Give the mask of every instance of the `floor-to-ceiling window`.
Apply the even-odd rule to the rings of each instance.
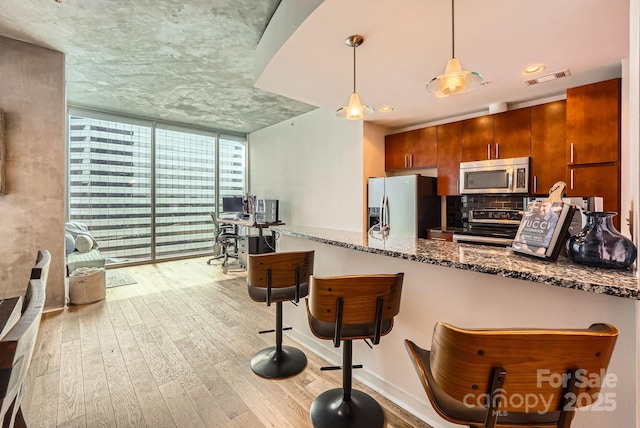
[[[101,252],[110,263],[127,263],[207,253],[211,251],[213,228],[210,213],[219,211],[222,196],[244,194],[246,178],[246,137],[76,109],[71,109],[69,116],[69,221],[84,223],[99,243]]]

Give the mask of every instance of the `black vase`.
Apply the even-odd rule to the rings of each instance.
[[[637,250],[633,242],[620,233],[613,225],[612,220],[617,212],[587,212],[587,225],[577,234],[570,237],[566,243],[567,254],[573,262],[590,266],[619,269],[626,269],[636,260]]]

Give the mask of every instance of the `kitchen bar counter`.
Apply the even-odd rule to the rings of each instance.
[[[620,332],[608,372],[617,376],[617,384],[602,390],[609,397],[615,397],[615,409],[577,412],[573,425],[583,428],[624,427],[638,427],[638,386],[640,382],[637,365],[640,359],[640,299],[637,280],[632,273],[583,267],[573,264],[566,259],[555,262],[534,259],[499,248],[430,240],[375,239],[361,233],[305,227],[285,226],[276,228],[280,235],[277,244],[278,251],[314,251],[314,275],[323,276],[404,272],[400,312],[394,321],[394,328],[372,351],[361,341],[354,341],[354,361],[364,365],[363,369],[354,371],[354,376],[436,428],[453,428],[457,426],[441,419],[430,405],[405,349],[404,340],[409,339],[428,350],[431,344],[433,327],[440,321],[465,328],[587,328],[594,323],[608,323],[617,327]],[[305,305],[289,305],[283,315],[284,322],[293,328],[286,335],[334,364],[340,364],[342,354],[328,341],[319,341],[309,330]]]
[[[631,299],[640,300],[640,283],[632,272],[588,267],[573,263],[568,258],[560,256],[556,262],[528,257],[503,248],[418,239],[395,239],[390,237],[385,240],[378,239],[361,233],[337,230],[295,226],[275,228],[282,234],[364,252],[372,253],[424,263],[478,272],[579,290]]]

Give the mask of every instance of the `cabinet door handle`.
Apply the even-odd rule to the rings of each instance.
[[[570,187],[573,191],[574,187],[574,171],[575,170],[571,169],[570,174]]]
[[[496,143],[495,146],[495,158],[498,159],[500,158],[499,153],[499,143]]]
[[[431,240],[440,241],[448,241],[444,238],[436,237],[431,237]]]
[[[535,176],[534,175],[533,180],[534,193],[537,193],[537,176]]]
[[[413,167],[413,157],[411,153],[409,156],[409,166],[412,167]]]
[[[572,142],[570,145],[570,163],[574,163],[574,145]]]
[[[404,168],[407,168],[407,156],[405,153],[404,158]]]
[[[460,181],[458,178],[456,181],[457,194],[458,194],[462,193],[460,191]]]
[[[490,144],[487,144],[487,159],[491,159],[491,148]]]

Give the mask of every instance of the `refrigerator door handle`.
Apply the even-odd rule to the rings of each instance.
[[[389,209],[388,196],[385,195],[384,200],[384,211],[383,222],[383,226],[388,232],[389,228]]]

